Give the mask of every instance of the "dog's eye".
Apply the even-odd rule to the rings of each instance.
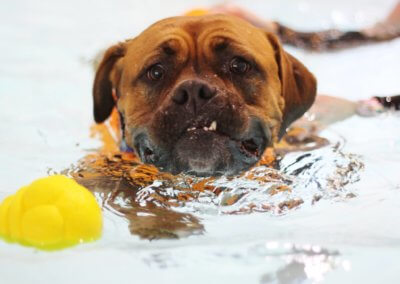
[[[233,73],[240,74],[244,74],[249,71],[251,67],[249,63],[244,59],[240,57],[235,57],[231,60],[230,65],[230,71]]]
[[[164,67],[160,64],[155,64],[149,68],[147,72],[147,76],[149,80],[157,81],[162,79],[164,77],[165,71]]]

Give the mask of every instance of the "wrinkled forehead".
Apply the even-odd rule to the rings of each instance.
[[[235,17],[223,15],[205,15],[207,16],[184,17],[178,17],[168,18],[155,23],[130,42],[131,47],[131,51],[142,58],[150,57],[152,51],[174,54],[184,50],[189,53],[196,53],[200,49],[213,49],[224,48],[229,45],[247,51],[253,55],[257,55],[270,54],[273,49],[264,32],[245,21]]]

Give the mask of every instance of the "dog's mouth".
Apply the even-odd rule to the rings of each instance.
[[[143,133],[135,138],[135,148],[143,162],[154,164],[162,170],[171,172],[175,174],[184,172],[200,176],[220,175],[225,174],[232,175],[247,169],[254,165],[261,157],[268,143],[269,139],[261,129],[258,122],[254,123],[241,137],[236,137],[227,133],[226,128],[216,120],[204,122],[198,122],[192,123],[187,126],[169,147],[161,147],[152,142],[148,135]]]
[[[144,159],[141,159],[145,161],[150,161],[154,160],[155,156],[155,155],[154,151],[150,148],[146,146],[145,146],[143,150],[143,153]]]
[[[260,156],[260,145],[256,144],[257,143],[253,140],[255,139],[247,139],[249,140],[242,141],[241,140],[240,149],[250,155],[256,156],[256,157]]]
[[[186,129],[186,132],[193,133],[196,135],[203,134],[206,132],[213,133],[213,134],[226,137],[236,143],[238,148],[244,153],[250,156],[254,156],[258,157],[260,154],[260,147],[261,141],[257,141],[253,138],[247,139],[236,139],[228,135],[223,132],[219,131],[218,126],[217,120],[213,120],[207,127],[206,125],[202,126],[201,124],[196,126],[191,126]]]

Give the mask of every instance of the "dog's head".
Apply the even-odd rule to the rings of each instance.
[[[296,59],[284,51],[275,36],[265,32],[237,18],[223,15],[212,15],[199,17],[179,17],[166,19],[156,23],[135,38],[111,47],[106,52],[96,74],[93,91],[95,120],[99,123],[107,119],[116,104],[124,123],[124,135],[126,143],[135,150],[143,162],[154,164],[163,170],[174,173],[187,172],[198,175],[234,174],[250,168],[260,159],[266,147],[281,137],[290,123],[300,117],[313,103],[316,93],[316,81],[312,74]]]

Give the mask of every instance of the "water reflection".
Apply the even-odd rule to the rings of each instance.
[[[274,272],[264,274],[260,280],[260,284],[275,283],[283,284],[300,283],[319,283],[323,281],[327,273],[333,270],[341,268],[347,271],[351,269],[350,261],[342,259],[338,251],[331,251],[317,246],[288,244],[282,245],[274,241],[274,246],[271,246],[271,243],[267,243],[264,250],[261,250],[267,258],[281,258],[286,263]]]
[[[196,273],[196,267],[204,267],[212,263],[216,266],[224,265],[220,268],[229,271],[234,271],[248,270],[249,266],[255,274],[262,276],[258,279],[260,284],[266,284],[275,283],[279,284],[320,283],[324,281],[330,272],[336,270],[351,271],[351,263],[338,251],[333,249],[329,249],[316,245],[293,243],[286,243],[278,241],[270,241],[262,243],[258,243],[251,245],[244,245],[240,244],[232,245],[221,245],[214,247],[208,247],[203,250],[197,250],[192,254],[188,254],[184,247],[171,251],[162,250],[145,255],[142,259],[150,268],[165,269],[184,267]]]
[[[357,196],[347,185],[359,181],[359,172],[363,168],[363,164],[358,156],[341,151],[341,139],[333,137],[329,145],[326,139],[311,135],[300,140],[289,134],[283,141],[283,145],[269,151],[259,165],[238,176],[201,178],[181,174],[176,176],[159,171],[151,165],[143,165],[130,153],[96,153],[88,156],[75,167],[67,170],[76,180],[90,189],[100,198],[104,208],[112,211],[129,220],[131,233],[147,239],[164,238],[176,238],[193,234],[202,233],[204,229],[198,218],[204,215],[229,214],[246,214],[254,212],[262,212],[272,215],[281,215],[305,206],[311,206],[323,200],[341,200]]]

